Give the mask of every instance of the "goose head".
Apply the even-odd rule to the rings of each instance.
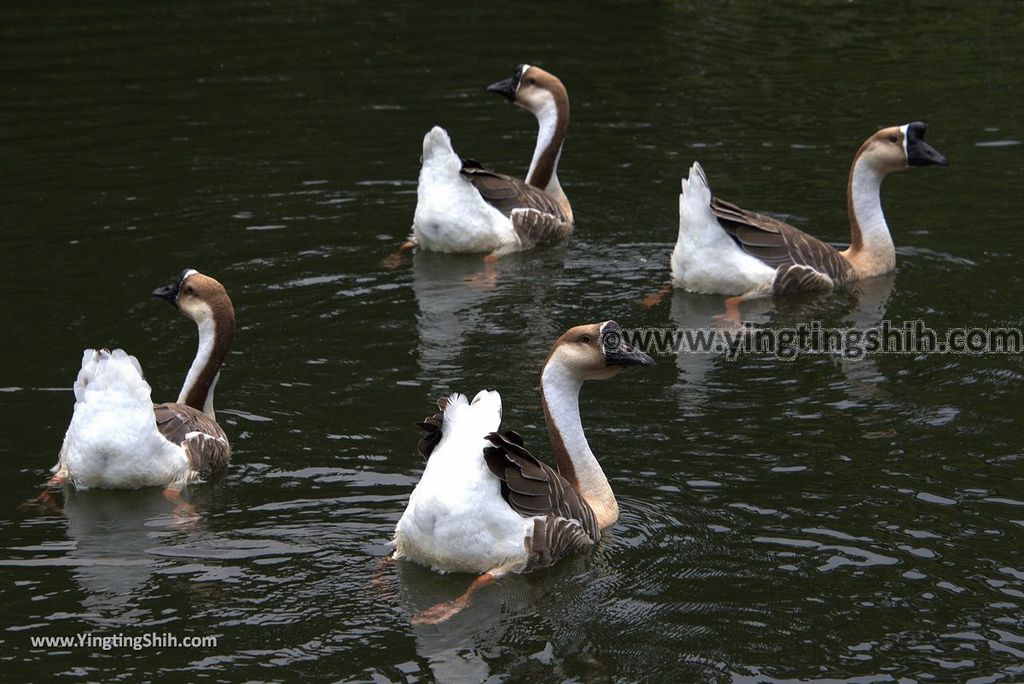
[[[566,89],[560,80],[552,74],[538,67],[527,64],[520,64],[511,78],[487,86],[487,90],[505,97],[517,106],[538,115],[550,108],[563,111],[566,116],[568,112],[568,98]]]
[[[180,312],[200,325],[209,321],[219,323],[233,332],[234,324],[234,309],[226,290],[220,282],[193,269],[184,269],[175,281],[153,291],[152,295],[166,300],[176,307]]]
[[[858,158],[866,160],[877,170],[884,174],[903,170],[916,166],[935,165],[948,166],[948,159],[924,141],[927,126],[924,122],[916,121],[904,125],[885,128],[878,131],[865,142],[858,153]]]
[[[605,322],[576,326],[564,333],[553,345],[545,367],[556,366],[581,381],[611,379],[627,366],[653,366],[655,361],[648,355],[634,348],[626,343],[621,327],[613,319]]]

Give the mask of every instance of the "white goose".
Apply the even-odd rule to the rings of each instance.
[[[188,268],[174,282],[152,293],[169,301],[199,326],[199,347],[176,403],[152,404],[150,385],[145,381],[138,360],[121,350],[86,350],[74,388],[76,404],[50,484],[55,487],[67,482],[79,489],[163,486],[173,491],[226,467],[231,453],[227,438],[214,416],[213,397],[220,370],[235,333],[234,308],[223,286],[216,280]]]
[[[895,267],[895,249],[881,206],[880,187],[885,175],[915,166],[949,164],[946,157],[924,142],[926,123],[914,122],[877,131],[860,148],[853,160],[848,183],[848,207],[852,237],[848,249],[840,251],[792,226],[770,217],[751,212],[714,197],[700,163],[693,163],[688,179],[683,179],[679,205],[679,235],[670,261],[674,285],[690,291],[713,294],[740,295],[727,302],[727,307],[735,307],[741,299],[783,295],[810,290],[826,290],[856,280],[887,273]]]
[[[562,239],[573,230],[573,215],[569,202],[558,181],[557,167],[569,122],[569,100],[564,86],[558,78],[538,67],[525,64],[519,66],[512,77],[486,87],[489,91],[505,96],[517,106],[532,112],[538,120],[539,130],[533,158],[525,181],[485,169],[479,162],[461,159],[455,152],[445,130],[436,126],[425,135],[412,236],[402,250],[417,246],[427,250],[452,253],[489,253],[492,258],[531,248],[539,243]]]
[[[524,446],[522,438],[514,432],[497,433],[501,419],[501,400],[497,391],[480,391],[470,403],[461,393],[439,400],[441,412],[420,425],[428,432],[419,445],[420,454],[428,459],[424,472],[395,530],[393,559],[406,558],[440,571],[483,573],[459,599],[432,607],[413,618],[418,622],[440,622],[467,606],[472,592],[503,575],[548,566],[566,554],[588,550],[618,518],[618,507],[611,486],[585,438],[577,397],[585,380],[613,378],[625,365],[654,365],[651,357],[622,343],[622,330],[614,321],[571,328],[554,343],[541,374],[541,394],[549,436],[558,471],[535,459]]]

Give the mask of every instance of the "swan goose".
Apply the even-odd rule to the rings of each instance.
[[[671,258],[672,284],[690,291],[711,294],[739,295],[726,304],[734,307],[742,299],[784,295],[811,290],[827,290],[853,281],[890,272],[895,268],[895,248],[881,207],[880,188],[885,176],[914,166],[949,165],[946,157],[925,142],[926,123],[913,122],[900,126],[881,129],[865,141],[854,157],[848,181],[848,209],[851,227],[850,247],[841,251],[782,221],[742,209],[713,195],[701,165],[695,161],[687,179],[683,179],[679,205],[679,235]]]
[[[516,432],[497,433],[501,419],[501,399],[497,391],[480,391],[471,401],[457,393],[438,401],[440,412],[419,425],[427,432],[417,447],[428,463],[395,530],[393,559],[407,558],[440,572],[483,573],[459,599],[433,607],[413,617],[415,622],[441,622],[466,606],[473,591],[503,575],[549,566],[567,554],[586,551],[595,545],[603,532],[619,518],[615,495],[585,436],[579,412],[578,394],[585,380],[610,379],[627,365],[653,366],[651,357],[622,343],[622,330],[615,321],[572,327],[554,343],[541,374],[542,403],[557,470],[541,462],[526,449],[522,438]]]
[[[569,101],[565,87],[557,77],[538,67],[522,63],[511,78],[487,86],[487,90],[508,98],[513,104],[534,114],[539,126],[535,150],[525,181],[491,171],[474,160],[460,158],[453,149],[448,133],[437,125],[425,135],[412,234],[402,250],[417,246],[427,250],[452,253],[490,253],[491,260],[513,252],[529,249],[540,243],[560,240],[572,233],[574,213],[558,179],[557,167],[569,122]]]
[[[68,482],[78,489],[100,488],[121,489],[155,486],[167,487],[171,499],[185,484],[205,478],[229,465],[230,449],[226,435],[217,422],[213,406],[214,389],[235,331],[234,308],[223,286],[217,280],[187,268],[174,282],[151,293],[172,303],[180,312],[197,323],[199,335],[198,350],[176,402],[152,404],[150,385],[145,381],[138,360],[122,350],[86,349],[74,389],[76,405],[49,485],[56,487]]]

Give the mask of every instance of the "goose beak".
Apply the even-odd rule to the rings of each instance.
[[[501,95],[513,102],[519,85],[518,71],[517,74],[504,80],[491,84],[486,87],[487,91]]]
[[[194,269],[188,268],[183,270],[174,282],[156,289],[152,292],[152,296],[165,299],[177,308],[177,298],[180,292],[182,285],[186,279],[198,272]]]
[[[649,367],[655,365],[653,358],[647,354],[631,347],[623,343],[618,351],[612,352],[606,352],[606,363],[611,366],[619,366],[623,367],[636,365]]]
[[[651,366],[655,365],[653,358],[647,354],[636,349],[626,343],[620,326],[613,321],[608,321],[602,328],[601,336],[605,359],[607,366]]]
[[[949,163],[947,157],[926,143],[923,138],[927,128],[926,124],[922,122],[913,122],[907,127],[906,152],[908,166],[920,166],[933,165],[948,166]]]
[[[178,292],[178,283],[177,281],[156,289],[152,292],[152,296],[166,300],[175,306]]]

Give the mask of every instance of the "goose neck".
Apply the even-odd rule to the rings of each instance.
[[[580,415],[578,399],[583,380],[572,372],[553,355],[544,368],[541,381],[542,399],[550,442],[555,456],[559,472],[583,497],[593,509],[599,525],[602,529],[614,523],[618,516],[618,507],[611,487],[586,438]]]
[[[569,114],[567,97],[562,102],[557,96],[549,99],[535,114],[538,121],[538,135],[533,156],[526,180],[529,185],[536,187],[556,196],[564,195],[557,177],[557,168],[569,121]]]
[[[188,372],[177,402],[201,411],[215,420],[214,403],[214,390],[219,377],[219,372],[230,346],[234,332],[234,319],[233,310],[219,316],[209,315],[196,320],[199,338],[197,352]]]
[[[844,255],[854,263],[863,278],[891,271],[895,265],[895,248],[881,205],[881,185],[885,175],[873,165],[867,156],[858,155],[851,169],[848,185],[848,208],[851,227],[851,243]]]

